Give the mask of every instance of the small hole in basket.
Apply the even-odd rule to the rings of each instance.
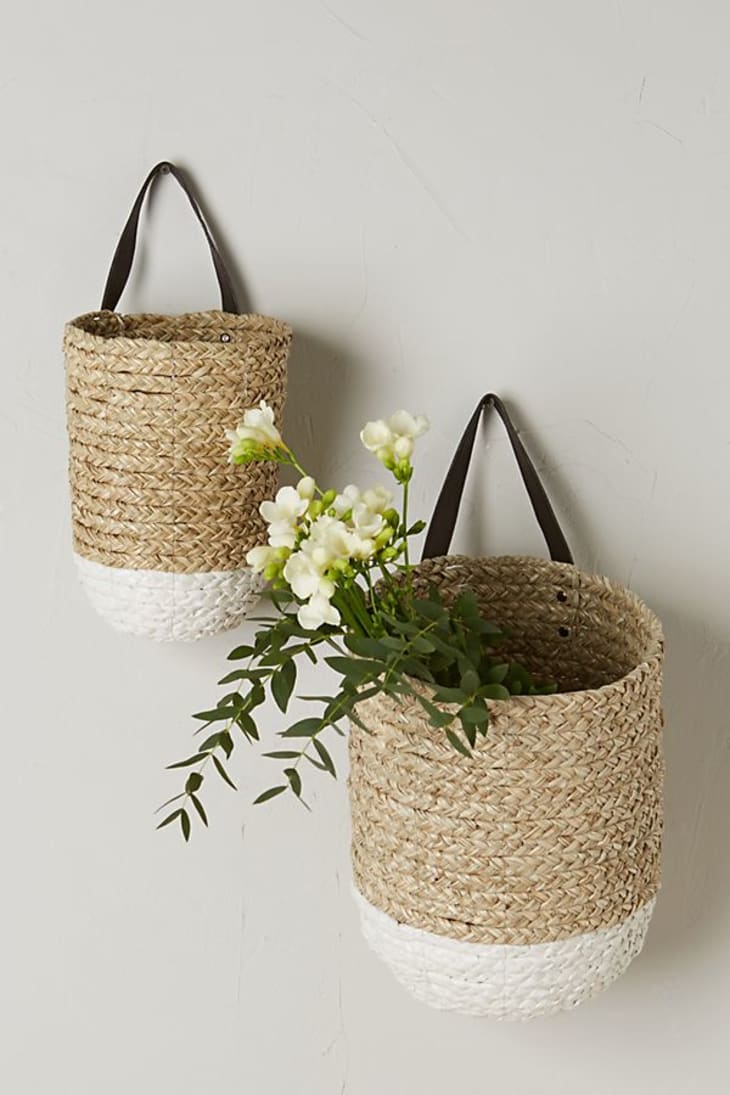
[[[561,637],[568,637],[570,634],[570,629],[565,626],[561,626],[558,628],[558,632]]]
[[[557,600],[562,603],[567,602],[568,598],[566,591],[559,590],[557,594]]]

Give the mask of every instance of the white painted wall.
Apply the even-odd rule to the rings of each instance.
[[[450,1091],[602,1095],[725,1091],[730,950],[729,517],[730,11],[721,0],[590,2],[583,0],[320,0],[87,3],[42,1],[5,10],[0,45],[1,198],[0,271],[3,687],[0,1077],[7,1095],[239,1095],[438,1095]],[[512,402],[582,563],[632,584],[664,618],[669,641],[666,881],[645,954],[615,988],[575,1013],[522,1026],[504,1026],[427,1011],[407,998],[363,946],[348,893],[345,787],[318,784],[311,817],[288,801],[255,812],[247,803],[267,778],[263,763],[242,749],[235,769],[244,793],[208,796],[214,828],[185,848],[174,833],[154,834],[152,809],[177,786],[162,771],[188,744],[189,712],[209,702],[232,638],[224,636],[193,647],[158,647],[115,635],[93,616],[75,582],[70,552],[60,336],[64,319],[97,306],[114,243],[141,177],[162,156],[180,160],[200,179],[258,306],[295,327],[289,430],[321,477],[343,484],[373,471],[355,436],[362,421],[403,405],[431,415],[435,425],[422,455],[414,502],[427,513],[460,428],[483,390],[494,389]],[[159,188],[128,309],[182,310],[216,303],[207,257],[181,197],[169,181]],[[472,551],[543,551],[501,434],[490,426],[457,545]]]

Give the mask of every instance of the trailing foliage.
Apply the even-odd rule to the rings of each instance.
[[[251,644],[236,647],[228,657],[236,666],[218,682],[226,689],[214,707],[197,713],[199,744],[189,756],[169,766],[186,772],[183,789],[159,808],[173,807],[161,820],[159,829],[177,822],[186,841],[190,838],[192,819],[209,824],[199,791],[210,774],[235,789],[228,765],[237,742],[260,743],[256,713],[268,699],[284,717],[296,692],[299,659],[323,660],[339,678],[330,695],[300,696],[300,700],[316,705],[316,714],[287,724],[278,732],[282,747],[262,753],[276,764],[281,775],[254,800],[261,804],[288,792],[303,802],[305,776],[312,768],[336,778],[337,772],[327,741],[330,734],[341,734],[348,719],[361,726],[357,705],[383,692],[397,703],[417,703],[458,754],[468,757],[489,728],[489,702],[554,691],[555,685],[536,682],[524,667],[499,653],[506,633],[482,615],[474,592],[464,588],[448,603],[434,586],[424,596],[414,584],[407,542],[425,526],[408,524],[408,487],[412,474],[409,445],[398,445],[395,426],[423,432],[422,421],[400,412],[387,423],[369,423],[362,434],[368,448],[378,445],[378,456],[403,488],[402,513],[389,509],[390,493],[378,487],[362,494],[352,486],[340,495],[321,491],[310,477],[301,480],[297,496],[278,494],[276,503],[269,503],[270,544],[252,551],[252,564],[261,565],[273,585],[266,594],[276,614],[263,618]],[[271,459],[271,436],[258,449],[251,424],[230,435],[246,459]],[[303,471],[278,434],[274,459]],[[275,428],[267,413],[265,423],[268,433]]]

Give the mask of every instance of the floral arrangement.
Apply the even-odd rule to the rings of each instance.
[[[331,695],[299,697],[318,706],[318,714],[295,721],[278,732],[284,747],[262,754],[282,766],[282,778],[257,796],[260,804],[288,791],[303,801],[303,772],[308,765],[336,777],[335,765],[324,739],[328,731],[342,734],[343,720],[359,722],[356,704],[381,692],[401,703],[406,697],[418,703],[455,750],[467,757],[490,724],[487,701],[555,691],[555,684],[536,682],[524,667],[498,653],[506,632],[482,616],[474,593],[465,589],[448,605],[434,587],[424,595],[414,582],[408,542],[425,528],[424,522],[409,523],[408,506],[415,443],[430,427],[425,416],[399,411],[388,419],[368,422],[359,435],[365,448],[376,456],[400,490],[400,506],[393,505],[393,493],[384,487],[324,489],[303,468],[279,432],[272,409],[265,403],[247,410],[239,427],[227,433],[233,465],[265,460],[292,468],[299,477],[296,485],[281,486],[274,500],[263,501],[259,509],[268,527],[267,543],[250,550],[246,562],[270,584],[265,593],[275,614],[262,619],[251,644],[235,647],[228,659],[239,664],[218,683],[228,689],[215,706],[194,716],[201,724],[195,734],[207,733],[193,754],[169,767],[189,770],[183,790],[160,807],[174,806],[157,827],[178,823],[186,841],[191,835],[191,815],[209,824],[199,792],[210,769],[235,790],[227,768],[239,732],[250,744],[261,741],[255,714],[269,695],[285,716],[297,683],[297,659],[305,657],[315,664],[320,658],[340,677]]]

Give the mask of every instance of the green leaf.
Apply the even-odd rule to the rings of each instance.
[[[250,657],[256,652],[252,646],[242,645],[237,647],[229,653],[228,660],[237,660]]]
[[[425,697],[415,692],[416,699],[429,716],[429,721],[431,725],[437,728],[442,728],[451,724],[454,717],[452,713],[444,711],[432,703]]]
[[[275,701],[280,710],[285,714],[295,685],[297,673],[296,664],[292,659],[284,662],[274,674],[271,680],[271,690]]]
[[[447,729],[445,732],[446,736],[453,747],[455,749],[463,755],[467,757],[471,758],[472,754],[465,744],[458,736],[455,732]]]
[[[180,822],[183,835],[186,842],[189,841],[191,829],[190,819],[186,810],[181,810],[180,817]]]
[[[180,808],[170,814],[158,824],[156,828],[160,829],[168,825],[176,820],[184,811]]]
[[[507,688],[500,684],[488,684],[483,686],[479,690],[479,695],[491,700],[505,700],[510,698],[510,692]]]
[[[185,784],[185,792],[191,794],[198,790],[202,784],[204,779],[203,774],[196,772],[191,772],[188,777]]]
[[[505,637],[505,631],[497,625],[484,619],[480,619],[471,621],[471,625],[481,634],[490,636],[490,642],[499,641]]]
[[[219,758],[212,754],[213,763],[219,775],[232,789],[237,790],[236,786],[232,781],[225,770]]]
[[[433,653],[436,649],[432,641],[431,641],[425,636],[417,635],[412,638],[410,645],[412,649],[421,654],[428,654]]]
[[[325,769],[336,779],[336,770],[332,759],[328,751],[322,742],[317,738],[313,738],[313,745],[320,758]]]
[[[191,794],[190,797],[193,804],[204,825],[208,828],[208,821],[206,813],[201,801],[199,799],[195,794]]]
[[[477,731],[477,726],[474,724],[465,723],[462,718],[462,726],[464,733],[471,748],[474,748],[476,743]]]
[[[486,707],[474,705],[463,708],[458,714],[463,724],[470,724],[477,725],[489,721],[489,715]]]
[[[434,688],[434,695],[440,700],[447,703],[462,704],[468,699],[468,695],[463,689],[446,687],[442,686],[438,686]]]
[[[210,754],[199,752],[190,757],[186,758],[186,759],[167,766],[168,770],[187,767],[195,764],[205,759]]]
[[[222,685],[250,678],[250,672],[247,670],[234,670],[223,677],[218,681],[218,685]]]
[[[477,599],[473,591],[467,588],[462,591],[456,599],[453,607],[455,612],[463,618],[467,620],[480,618],[480,611]]]
[[[386,653],[386,647],[379,639],[368,636],[358,635],[353,634],[345,636],[345,645],[355,654],[363,658],[370,658],[381,659],[385,657]]]
[[[214,748],[218,747],[223,732],[217,732],[211,735],[201,743],[199,749],[202,754]]]
[[[155,814],[161,812],[162,810],[173,802],[178,800],[184,797],[184,791],[173,796],[167,800],[159,807],[155,810]]]
[[[235,714],[233,706],[226,706],[224,707],[217,707],[211,710],[194,714],[192,717],[198,720],[210,723],[215,721],[228,720]]]
[[[279,735],[285,738],[311,737],[322,728],[322,720],[318,718],[306,718],[295,723],[285,731]]]
[[[259,733],[253,718],[248,714],[242,711],[236,716],[236,723],[239,728],[250,741],[259,741]]]
[[[486,674],[486,683],[491,683],[502,684],[509,671],[510,667],[509,663],[501,663],[491,667]]]
[[[440,602],[436,602],[432,600],[416,599],[411,603],[417,614],[430,620],[437,620],[446,615],[445,610]]]
[[[262,793],[254,800],[254,804],[259,804],[265,802],[286,791],[286,785],[279,785],[270,788]]]
[[[461,675],[461,688],[469,695],[473,694],[479,689],[480,683],[479,677],[477,673],[473,668],[469,668]]]
[[[379,675],[384,671],[382,663],[367,659],[333,656],[325,659],[325,663],[348,680],[356,684],[373,676]]]
[[[292,790],[297,797],[301,797],[301,792],[302,788],[301,779],[298,772],[295,768],[285,768],[284,773],[289,781]]]
[[[297,759],[301,754],[300,752],[289,750],[279,750],[277,751],[273,751],[262,754],[264,757],[276,759]]]
[[[219,743],[220,747],[224,752],[227,759],[230,757],[234,747],[230,732],[225,731],[219,735]]]

